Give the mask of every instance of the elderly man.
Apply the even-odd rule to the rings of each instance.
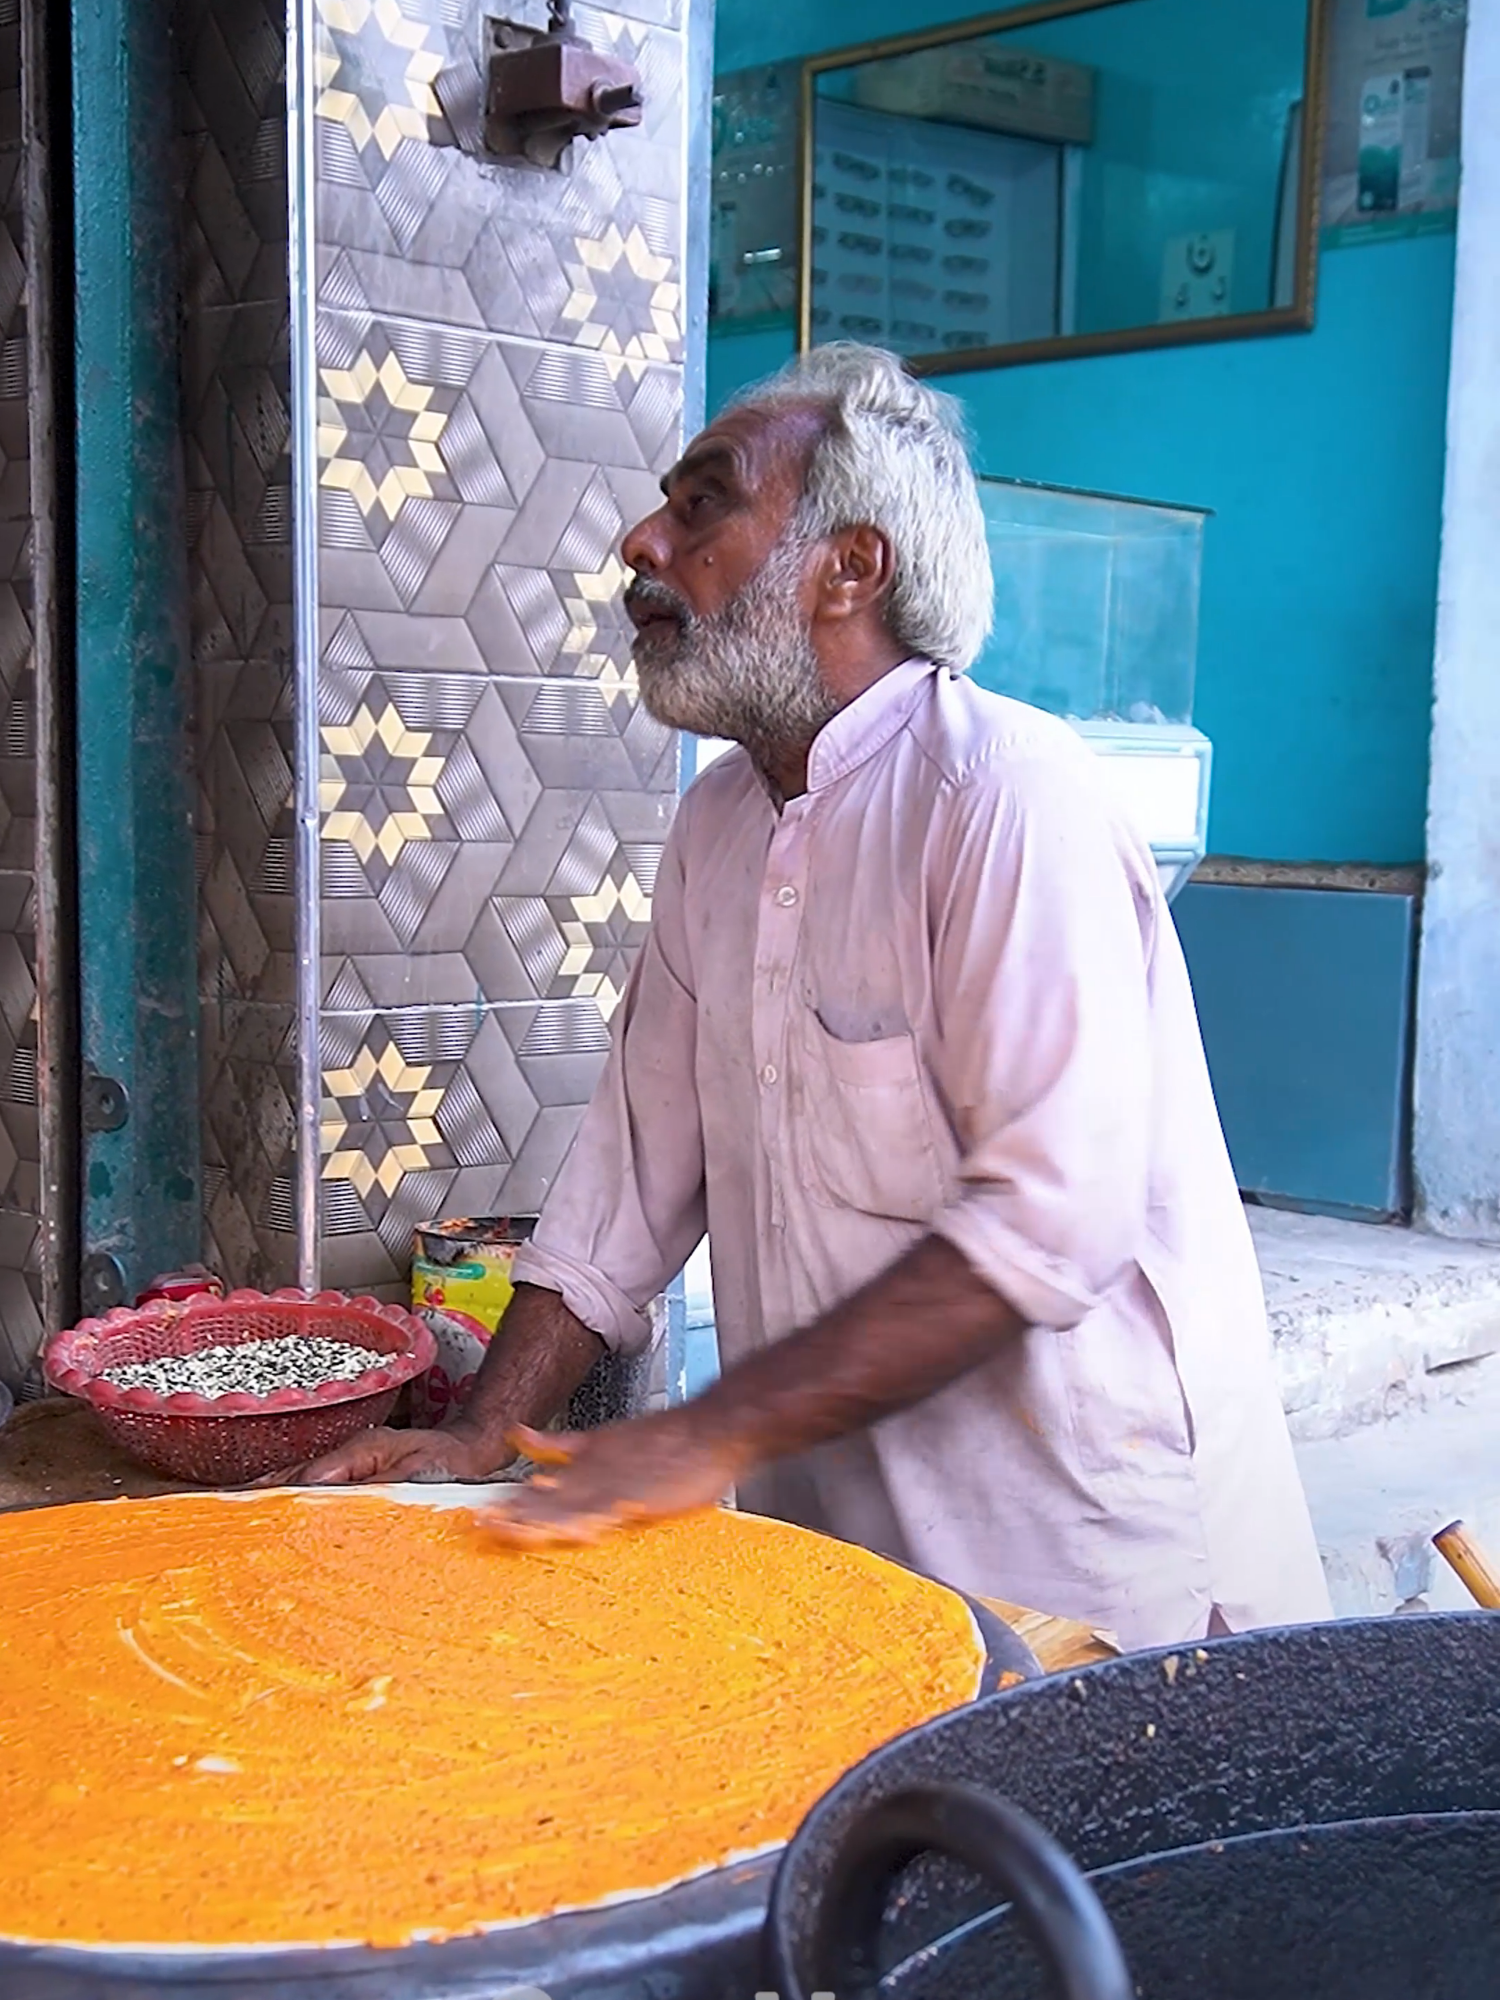
[[[685,796],[657,875],[651,932],[617,1016],[612,1056],[516,1274],[519,1287],[461,1419],[443,1432],[373,1432],[302,1472],[311,1481],[491,1474],[521,1441],[564,1462],[504,1510],[512,1537],[564,1540],[715,1501],[733,1485],[743,1505],[866,1544],[960,1587],[1109,1626],[1130,1646],[1328,1614],[1327,1598],[1275,1382],[1257,1268],[1213,1104],[1186,971],[1147,846],[1102,789],[1091,755],[1067,726],[964,679],[988,629],[992,586],[980,504],[953,407],[876,350],[820,348],[712,423],[663,482],[664,505],[624,540],[641,697],[663,723],[738,743]],[[708,1229],[724,1374],[687,1406],[559,1441],[517,1430],[551,1421],[602,1351],[643,1345],[647,1308]]]

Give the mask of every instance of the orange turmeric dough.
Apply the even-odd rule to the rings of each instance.
[[[33,1940],[148,1944],[405,1943],[655,1890],[734,1856],[782,1843],[836,1775],[891,1735],[975,1695],[983,1649],[969,1609],[951,1592],[858,1550],[767,1520],[715,1510],[573,1550],[519,1552],[500,1549],[466,1514],[349,1493],[228,1499],[200,1494],[0,1516],[0,1931]]]

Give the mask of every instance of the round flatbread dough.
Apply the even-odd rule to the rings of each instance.
[[[788,1838],[810,1805],[849,1766],[888,1738],[974,1696],[984,1649],[969,1608],[954,1593],[855,1548],[762,1518],[716,1510],[563,1551],[501,1549],[469,1515],[355,1492],[234,1498],[193,1494],[0,1516],[0,1823],[25,1835],[0,1844],[0,1928],[30,1941],[231,1946],[342,1942],[392,1945],[526,1920],[662,1887]]]

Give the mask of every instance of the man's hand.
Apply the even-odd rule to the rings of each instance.
[[[523,1548],[592,1542],[616,1528],[693,1512],[722,1500],[745,1468],[737,1453],[698,1422],[689,1407],[579,1433],[540,1433],[517,1426],[510,1434],[513,1445],[538,1464],[554,1467],[517,1488],[504,1505],[480,1510],[478,1517],[502,1542]]]
[[[497,1471],[515,1455],[510,1448],[486,1443],[483,1435],[460,1424],[437,1430],[376,1428],[361,1433],[319,1457],[275,1473],[256,1483],[263,1485],[338,1485],[374,1482],[395,1483],[406,1481],[482,1481]]]
[[[472,1482],[487,1479],[510,1463],[516,1453],[506,1437],[512,1424],[542,1424],[554,1419],[603,1353],[603,1343],[574,1317],[558,1295],[521,1283],[488,1347],[462,1415],[440,1430],[370,1429],[314,1460],[282,1470],[257,1483],[264,1485],[295,1484],[334,1485],[415,1480]]]
[[[537,1463],[555,1462],[558,1469],[518,1489],[505,1506],[484,1510],[484,1523],[502,1539],[519,1546],[591,1541],[619,1526],[688,1512],[711,1504],[753,1469],[858,1431],[933,1395],[988,1359],[1022,1329],[1019,1317],[946,1240],[929,1236],[835,1310],[732,1368],[694,1402],[650,1417],[585,1433],[554,1436],[511,1428],[510,1439]]]

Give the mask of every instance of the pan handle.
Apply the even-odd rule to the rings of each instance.
[[[815,1995],[836,1994],[839,2000],[874,2000],[879,1982],[876,1943],[886,1896],[894,1876],[921,1853],[935,1850],[965,1864],[1012,1902],[1020,1923],[1050,1971],[1057,2000],[1132,2000],[1133,1986],[1113,1928],[1093,1889],[1063,1848],[1018,1807],[968,1785],[935,1782],[916,1785],[877,1802],[848,1828],[833,1858],[823,1890],[797,1930],[811,1939],[811,1951],[800,1951],[792,1930],[798,1898],[790,1891],[787,1864],[794,1861],[795,1847],[789,1850],[773,1888],[765,1932],[768,1981],[781,2000],[809,2000],[797,1963],[811,1963]]]

